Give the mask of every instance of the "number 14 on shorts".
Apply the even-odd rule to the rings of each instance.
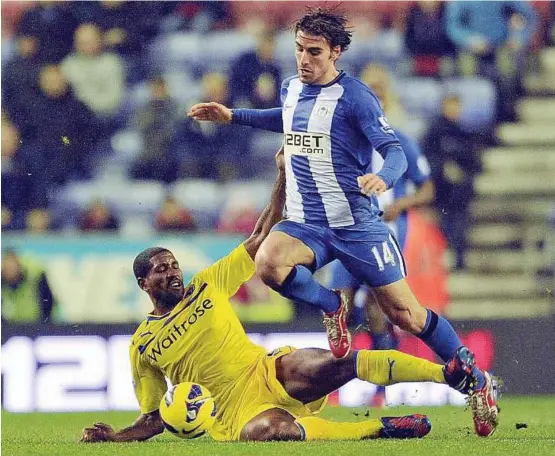
[[[395,266],[396,264],[394,256],[391,251],[387,242],[385,240],[382,244],[381,253],[378,246],[373,246],[371,250],[375,258],[378,265],[379,271],[383,271],[385,269],[385,265],[388,264]]]

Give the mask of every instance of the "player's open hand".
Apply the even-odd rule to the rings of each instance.
[[[187,114],[187,116],[199,121],[209,121],[221,123],[230,123],[232,118],[232,110],[221,104],[214,102],[210,102],[208,103],[199,103],[192,106]]]
[[[375,174],[369,173],[362,176],[358,176],[357,180],[361,193],[367,196],[371,196],[374,195],[379,196],[387,190],[387,186],[383,180]]]
[[[99,423],[94,423],[93,427],[84,429],[81,438],[78,442],[85,443],[91,443],[111,441],[115,439],[114,438],[115,432],[111,426],[104,423],[98,422]]]

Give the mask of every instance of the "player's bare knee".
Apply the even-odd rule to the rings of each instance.
[[[266,285],[274,288],[280,285],[287,276],[288,270],[291,269],[284,266],[282,256],[276,249],[271,247],[259,251],[255,258],[256,271]]]
[[[301,440],[301,432],[298,426],[293,422],[284,420],[273,424],[268,436],[268,440]]]
[[[291,420],[265,418],[246,425],[241,434],[241,440],[256,441],[301,440],[301,432],[297,425]]]

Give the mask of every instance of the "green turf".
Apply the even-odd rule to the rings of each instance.
[[[137,414],[120,412],[98,413],[51,414],[13,414],[2,411],[2,454],[11,456],[36,455],[61,456],[111,455],[120,456],[191,456],[198,455],[209,456],[266,455],[289,456],[386,455],[404,456],[417,455],[479,456],[500,455],[555,455],[555,396],[545,397],[503,397],[500,402],[501,409],[501,423],[495,435],[487,439],[478,438],[472,433],[470,411],[453,407],[410,407],[390,408],[380,411],[370,410],[370,417],[408,414],[418,412],[428,414],[433,424],[432,432],[424,439],[403,441],[383,440],[327,442],[276,442],[264,444],[244,443],[217,443],[206,437],[192,441],[182,441],[166,433],[148,442],[125,444],[104,443],[98,444],[76,444],[81,429],[95,421],[104,421],[118,428],[129,425]],[[322,416],[332,420],[353,421],[363,419],[367,409],[352,409],[328,407]],[[526,423],[528,428],[516,430],[515,423]]]

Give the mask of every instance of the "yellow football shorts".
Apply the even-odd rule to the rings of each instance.
[[[294,351],[293,347],[287,346],[276,350],[260,359],[254,371],[246,385],[241,397],[237,402],[235,421],[229,428],[231,435],[225,436],[212,436],[217,439],[239,440],[241,431],[248,422],[261,413],[272,408],[278,408],[286,411],[296,418],[318,414],[325,406],[327,402],[327,396],[306,405],[291,397],[276,378],[276,360],[281,357]]]

